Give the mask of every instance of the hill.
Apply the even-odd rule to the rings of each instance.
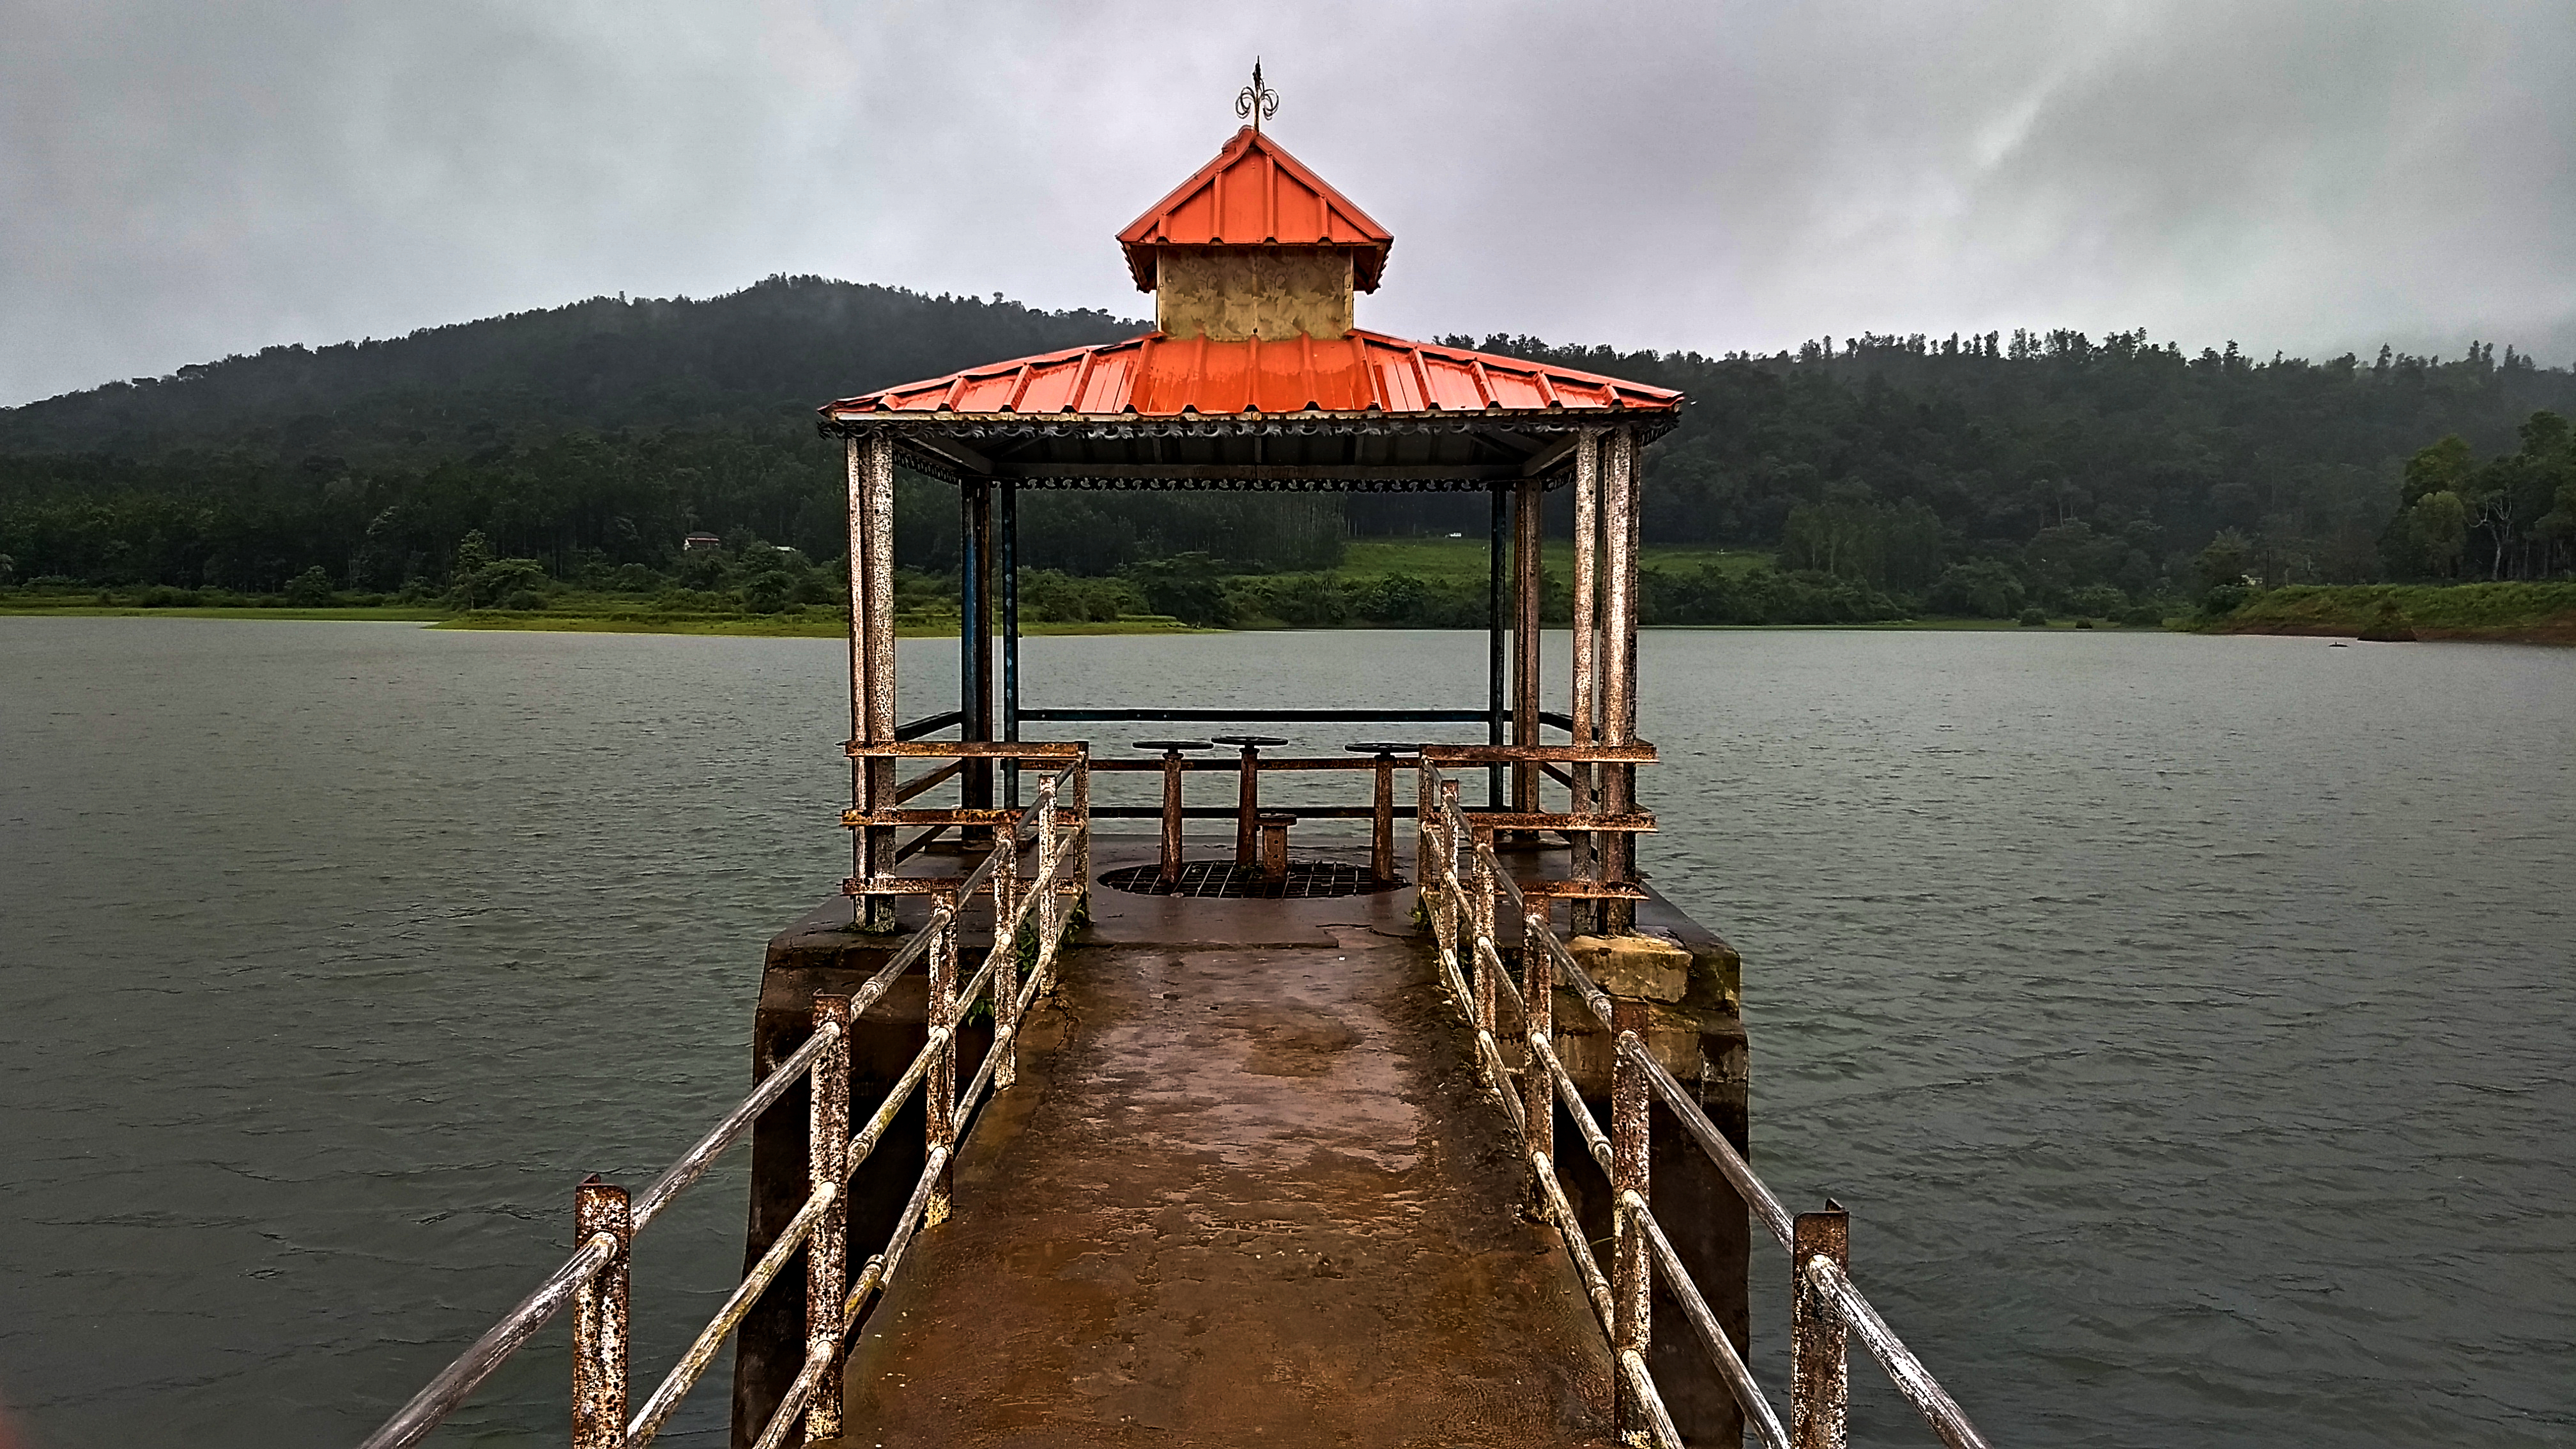
[[[325,348],[280,347],[0,411],[0,552],[16,580],[274,592],[287,584],[427,595],[450,589],[467,536],[482,534],[474,556],[534,560],[532,580],[733,588],[749,545],[785,544],[825,574],[842,548],[837,454],[814,434],[812,408],[825,398],[1010,356],[1132,335],[1132,320],[807,278],[778,277],[708,300],[612,298]],[[1643,531],[1655,545],[1774,553],[1784,573],[1834,580],[1845,608],[2008,614],[2031,602],[2105,613],[2197,596],[2212,539],[2266,583],[2375,581],[2391,570],[2383,541],[2407,494],[2405,460],[2448,433],[2472,451],[2503,452],[2535,411],[2576,412],[2576,375],[2481,345],[2462,358],[2271,359],[2063,331],[1945,338],[1863,336],[1766,356],[1636,353],[1510,337],[1442,339],[1677,387],[1693,398],[1681,427],[1650,454]],[[1027,562],[1078,576],[1130,575],[1150,560],[1206,554],[1198,569],[1231,576],[1331,570],[1348,538],[1480,532],[1483,500],[1433,495],[1313,498],[1045,495],[1026,504]],[[924,570],[954,568],[955,507],[918,479],[899,492],[902,555]],[[1648,592],[1685,617],[1742,584],[1713,574]],[[678,542],[693,529],[729,536],[721,558],[682,559]],[[2523,548],[2517,567],[2547,575],[2565,552]],[[2474,537],[2450,567],[2477,571]]]

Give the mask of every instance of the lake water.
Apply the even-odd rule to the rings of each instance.
[[[1665,824],[1643,853],[1656,884],[1745,953],[1757,1166],[1795,1207],[1832,1193],[1853,1210],[1855,1275],[1998,1445],[2565,1445],[2576,1441],[2576,951],[2576,651],[2097,633],[1662,632],[1644,640],[1645,730],[1665,751],[1643,785]],[[353,1443],[561,1256],[576,1178],[646,1179],[741,1092],[760,943],[845,873],[842,648],[828,641],[449,633],[399,626],[133,619],[0,620],[0,1392],[34,1449]],[[1033,704],[1165,699],[1331,705],[1481,696],[1480,637],[1352,633],[1030,640]],[[739,1267],[739,1157],[661,1219],[638,1251],[639,1374],[658,1374]],[[560,1443],[568,1372],[558,1330],[499,1374],[440,1443]],[[1778,1382],[1786,1279],[1767,1246],[1757,1255],[1757,1367]],[[1861,1443],[1926,1443],[1863,1362],[1854,1366]],[[907,716],[945,703],[954,645],[906,641]],[[722,1389],[711,1384],[666,1440],[721,1443]]]

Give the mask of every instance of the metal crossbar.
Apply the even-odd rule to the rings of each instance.
[[[1549,925],[1545,897],[1524,894],[1493,853],[1491,820],[1460,809],[1456,784],[1425,760],[1416,871],[1443,981],[1473,1030],[1479,1073],[1520,1134],[1542,1213],[1557,1227],[1613,1351],[1615,1419],[1622,1442],[1679,1448],[1681,1441],[1647,1369],[1650,1294],[1658,1283],[1678,1305],[1759,1439],[1770,1449],[1839,1449],[1847,1442],[1845,1336],[1856,1336],[1949,1449],[1988,1449],[1982,1435],[1850,1279],[1843,1210],[1793,1216],[1643,1041],[1644,1003],[1612,997],[1597,984]],[[1649,1101],[1659,1099],[1793,1260],[1793,1376],[1789,1423],[1785,1428],[1716,1319],[1648,1204]],[[1554,1172],[1550,1097],[1561,1103],[1613,1187],[1613,1266],[1604,1274]],[[1553,1047],[1552,996],[1561,984],[1613,1035],[1612,1124],[1604,1131]],[[1497,1008],[1506,999],[1522,1021],[1525,1056],[1517,1095],[1498,1045]],[[1522,923],[1520,984],[1506,970],[1495,922],[1506,902]]]
[[[793,1383],[756,1438],[761,1449],[840,1436],[838,1394],[821,1392],[861,1311],[893,1278],[918,1228],[945,1220],[951,1208],[950,1175],[956,1152],[985,1095],[1014,1085],[1020,1026],[1048,986],[1079,896],[1087,852],[1087,758],[1079,755],[1040,783],[1033,804],[996,829],[996,844],[976,870],[941,895],[928,921],[850,996],[817,995],[814,1033],[639,1196],[591,1178],[578,1193],[579,1245],[570,1257],[361,1444],[360,1449],[406,1449],[428,1435],[519,1347],[570,1303],[574,1309],[573,1449],[640,1449],[650,1444],[798,1249],[807,1249],[806,1357]],[[799,1082],[809,1086],[809,1196],[633,1416],[627,1413],[627,1266],[634,1236]],[[886,1245],[845,1285],[846,1211],[854,1176],[917,1089],[928,1091],[926,1163]],[[848,1102],[850,1026],[925,956],[929,962],[928,1040],[855,1135]],[[995,1035],[974,1077],[961,1094],[955,1084],[957,1023],[990,991]],[[990,892],[994,931],[980,967],[961,987],[958,982],[959,925],[968,899]],[[1033,871],[1020,876],[1023,831],[1034,832]],[[1035,937],[1024,976],[1020,954],[1023,935]]]

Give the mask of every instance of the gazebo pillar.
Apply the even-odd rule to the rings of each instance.
[[[961,488],[960,655],[959,687],[960,739],[988,742],[995,737],[993,633],[995,522],[991,479],[968,479]],[[993,764],[988,758],[966,761],[962,773],[962,803],[966,809],[993,807]],[[986,828],[971,827],[961,831],[961,840],[974,841],[988,837]]]
[[[1635,743],[1636,652],[1638,620],[1637,502],[1635,484],[1636,447],[1633,428],[1612,429],[1604,438],[1602,527],[1606,557],[1604,635],[1601,661],[1602,744],[1623,746]],[[1600,852],[1607,881],[1636,884],[1634,837],[1626,832],[1603,832]],[[1623,814],[1635,811],[1634,765],[1605,766],[1601,804],[1606,813]],[[1604,904],[1602,927],[1613,933],[1633,929],[1634,903],[1615,899]]]
[[[851,619],[852,739],[873,745],[894,743],[896,732],[893,554],[893,440],[880,431],[864,438],[852,437],[848,447],[850,615]],[[853,804],[864,811],[891,808],[895,798],[894,761],[889,758],[867,758],[853,766]],[[869,826],[854,833],[854,875],[863,882],[894,872],[896,847],[893,828]],[[894,901],[891,896],[861,895],[853,909],[862,930],[894,930]]]
[[[1543,481],[1526,477],[1515,488],[1513,513],[1514,603],[1512,743],[1517,746],[1536,746],[1543,743],[1539,716],[1541,695],[1540,630],[1542,562]],[[1533,762],[1513,766],[1512,810],[1533,814],[1540,809],[1539,767]],[[1541,837],[1532,832],[1520,838],[1533,844]]]

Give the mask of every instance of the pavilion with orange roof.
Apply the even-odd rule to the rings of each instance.
[[[1636,520],[1641,448],[1676,424],[1680,393],[1593,373],[1358,329],[1354,298],[1383,282],[1393,233],[1264,132],[1260,107],[1249,120],[1211,160],[1116,235],[1137,288],[1155,296],[1155,329],[1126,340],[1007,360],[836,400],[820,408],[822,431],[847,442],[851,518],[853,754],[956,729],[959,742],[1017,742],[1028,722],[1288,720],[1487,725],[1487,814],[1511,820],[1505,838],[1534,843],[1540,826],[1574,841],[1572,879],[1536,888],[1573,898],[1579,926],[1620,927],[1637,895],[1631,836],[1570,831],[1575,816],[1636,818],[1632,765],[1572,760],[1585,749],[1620,751],[1635,745]],[[1016,496],[1022,488],[1487,492],[1493,503],[1487,698],[1360,711],[1023,707],[1019,661]],[[962,506],[961,688],[957,711],[903,724],[893,719],[893,476],[897,465],[959,487]],[[1575,490],[1574,663],[1563,710],[1545,708],[1539,670],[1541,499],[1561,484]],[[893,823],[925,815],[893,809],[891,769],[859,770],[848,820],[858,831],[853,896],[896,890]],[[966,809],[993,811],[992,761],[961,761]],[[1568,810],[1541,809],[1543,778],[1571,789]],[[1178,788],[1171,795],[1166,869],[1177,869]],[[1250,804],[1237,843],[1250,852]]]

